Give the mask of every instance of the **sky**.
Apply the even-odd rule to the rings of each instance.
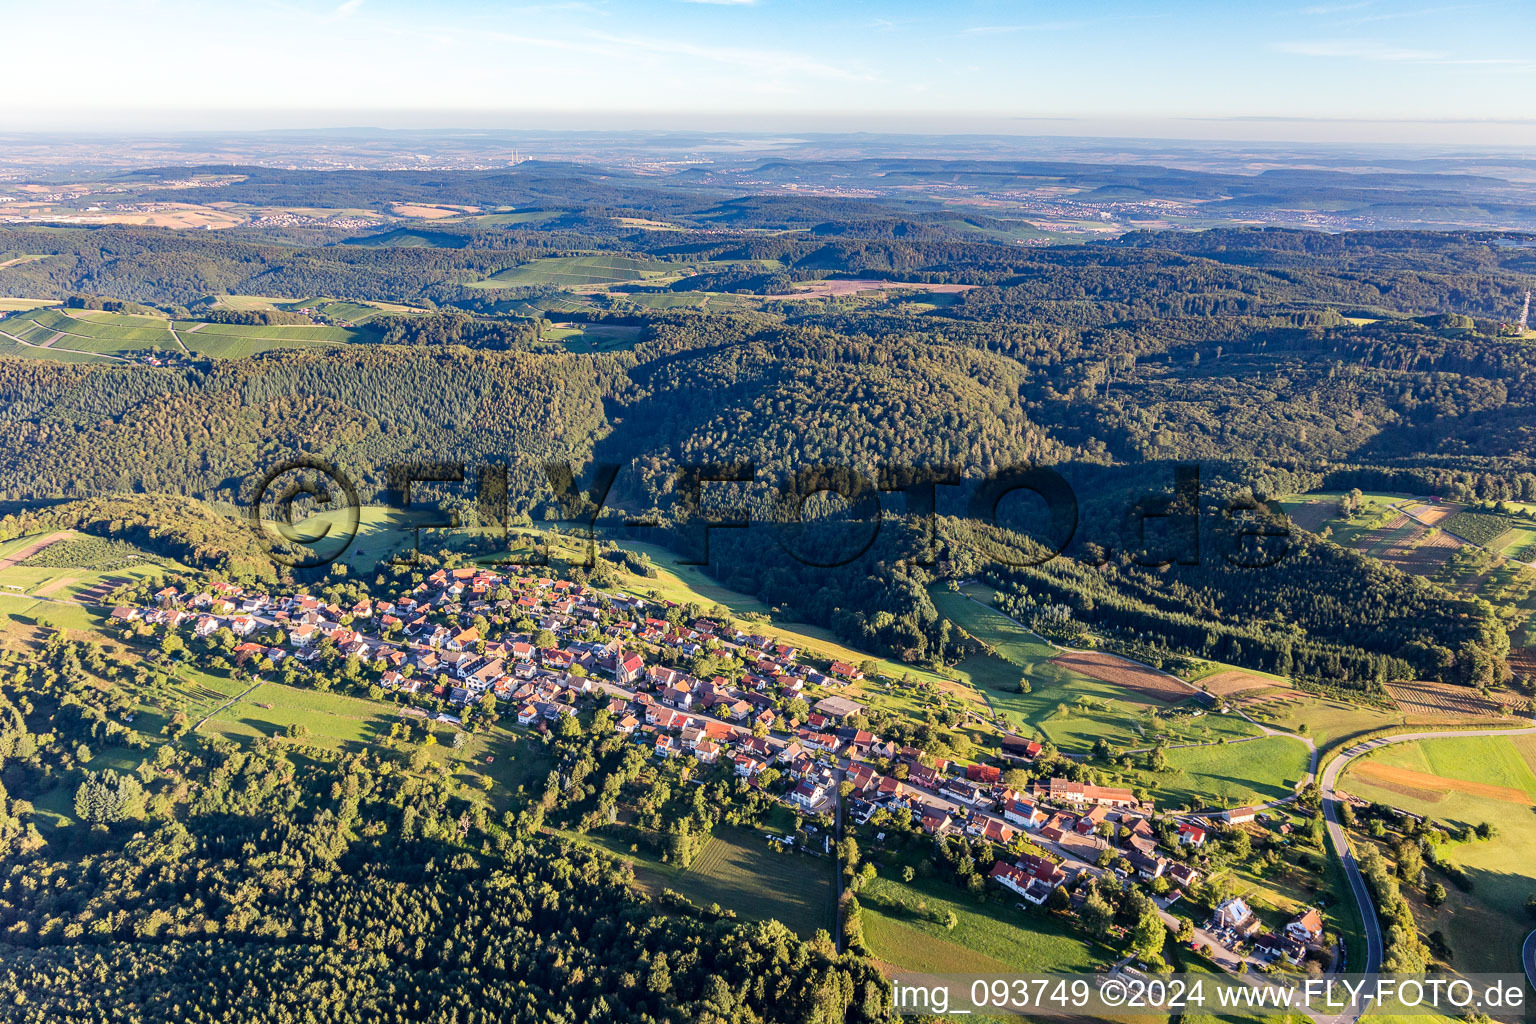
[[[1536,144],[1536,4],[1529,0],[1447,3],[1424,0],[1129,0],[908,2],[903,0],[574,0],[493,3],[458,0],[241,0],[0,0],[0,22],[8,39],[0,117],[2,129],[377,127],[753,127],[1135,135],[1183,138],[1254,138]]]

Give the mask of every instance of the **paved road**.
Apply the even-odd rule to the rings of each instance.
[[[1416,513],[1405,508],[1398,504],[1390,506],[1420,525],[1430,529],[1437,529],[1444,534],[1453,538],[1465,545],[1470,547],[1479,548],[1493,552],[1484,546],[1452,532],[1443,527],[1428,522],[1420,518]],[[1502,557],[1513,564],[1530,566],[1536,563],[1523,562],[1517,559],[1495,555],[1495,557]]]
[[[1378,917],[1338,813],[1339,799],[1334,787],[1343,768],[1353,760],[1380,747],[1399,743],[1443,738],[1522,735],[1536,733],[1536,726],[1518,729],[1448,730],[1403,734],[1379,738],[1348,748],[1328,764],[1322,775],[1320,783],[1327,829],[1336,853],[1342,862],[1360,910],[1366,939],[1365,962],[1353,968],[1352,972],[1372,974],[1381,970],[1383,950]],[[1360,1007],[1341,1017],[1342,1024],[1350,1024],[1360,1016]],[[1531,970],[1532,942],[1526,942],[1527,970]]]
[[[1522,948],[1522,960],[1527,979],[1532,988],[1536,990],[1536,931],[1533,931],[1527,938]]]

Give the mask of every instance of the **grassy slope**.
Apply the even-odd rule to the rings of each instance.
[[[1167,712],[1168,705],[1135,699],[1122,688],[1051,663],[1056,649],[989,605],[990,591],[984,587],[968,587],[962,594],[935,587],[931,595],[940,612],[991,648],[993,654],[972,656],[955,667],[956,674],[986,694],[989,702],[1022,732],[1034,734],[1068,751],[1084,751],[1102,737],[1117,747],[1135,747],[1152,743],[1152,712]],[[1188,741],[1257,735],[1252,727],[1236,717],[1209,715],[1173,729],[1174,738]],[[1081,697],[1091,700],[1092,706],[1081,711],[1073,707],[1062,717],[1059,706],[1073,706]],[[1022,695],[1017,686],[1022,675],[1029,678],[1033,692]]]
[[[809,937],[818,929],[835,930],[833,859],[796,853],[775,853],[768,845],[764,831],[722,825],[687,869],[666,863],[637,848],[633,850],[601,832],[586,834],[560,833],[573,840],[602,850],[633,864],[637,881],[653,895],[670,888],[703,908],[715,902],[749,920],[778,919],[802,936]]]
[[[1455,825],[1495,824],[1501,833],[1489,842],[1473,842],[1452,848],[1448,860],[1466,871],[1474,886],[1468,893],[1447,882],[1448,902],[1437,910],[1416,906],[1423,931],[1443,930],[1456,956],[1452,966],[1461,971],[1519,971],[1519,946],[1532,927],[1523,905],[1536,886],[1536,776],[1536,745],[1530,738],[1466,737],[1394,745],[1370,756],[1383,765],[1430,772],[1448,778],[1509,787],[1525,791],[1531,798],[1525,805],[1448,790],[1431,799],[1410,796],[1379,786],[1355,772],[1352,766],[1343,783],[1350,793]]]

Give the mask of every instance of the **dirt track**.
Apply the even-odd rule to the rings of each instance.
[[[1502,801],[1526,805],[1533,803],[1531,797],[1521,789],[1452,779],[1428,773],[1368,761],[1356,768],[1355,773],[1372,781],[1416,791],[1415,795],[1424,794],[1431,798],[1437,799],[1449,790]]]
[[[1213,695],[1223,696],[1260,688],[1290,688],[1287,682],[1240,670],[1233,669],[1219,672],[1200,681],[1200,685]]]
[[[0,570],[7,569],[24,561],[46,548],[73,536],[72,531],[59,531],[44,537],[9,555],[0,559]]]
[[[1195,688],[1157,671],[1127,659],[1101,652],[1065,652],[1051,659],[1051,663],[1067,668],[1140,694],[1170,703],[1176,703],[1188,698],[1196,692]]]

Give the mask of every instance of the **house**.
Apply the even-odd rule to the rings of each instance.
[[[1323,922],[1319,911],[1315,908],[1309,908],[1285,926],[1286,935],[1300,943],[1315,943],[1321,938],[1323,930]]]
[[[1138,850],[1133,850],[1128,853],[1128,860],[1138,876],[1144,880],[1151,880],[1162,876],[1167,867],[1167,860],[1159,856],[1145,854]]]
[[[1065,882],[1066,874],[1059,866],[1041,857],[1025,855],[1012,865],[1002,861],[995,862],[988,877],[1018,894],[1034,905],[1041,905],[1048,899],[1052,891]]]
[[[1124,788],[1105,787],[1075,782],[1059,778],[1051,778],[1048,784],[1035,783],[1035,796],[1076,805],[1090,804],[1114,807],[1134,807],[1137,801],[1132,791]]]
[[[233,650],[237,664],[242,665],[253,658],[265,656],[265,648],[260,643],[242,643]]]
[[[951,779],[943,784],[940,791],[945,795],[951,798],[974,806],[991,802],[977,788],[959,779]]]
[[[455,651],[464,651],[474,647],[481,639],[478,630],[471,628],[454,635],[445,642],[444,646]]]
[[[984,839],[994,844],[1006,847],[1010,845],[1018,834],[1015,829],[1006,824],[988,816],[983,818],[983,822],[979,831],[975,833],[976,837]]]
[[[853,700],[839,696],[831,696],[817,702],[814,709],[819,713],[833,719],[840,721],[849,717],[864,714],[866,710],[865,706]]]
[[[928,805],[924,805],[921,812],[920,821],[921,828],[926,832],[932,835],[939,835],[948,830],[950,822],[950,815],[943,809]]]
[[[1171,881],[1186,890],[1197,884],[1201,876],[1199,872],[1190,866],[1182,863],[1174,862],[1168,868],[1167,875]]]
[[[834,661],[831,665],[829,670],[831,674],[845,680],[856,681],[864,678],[864,673],[856,667],[844,661]]]
[[[1179,840],[1181,844],[1197,847],[1202,846],[1208,836],[1203,828],[1188,822],[1181,822],[1178,826]]]
[[[1034,879],[1024,871],[1015,865],[1000,860],[995,862],[987,877],[1022,896],[1026,895]]]
[[[663,734],[657,737],[655,744],[655,753],[657,757],[666,758],[672,757],[678,751],[678,744],[674,741],[673,737],[667,734]]]
[[[739,753],[733,756],[733,762],[736,775],[750,779],[762,769],[763,763],[744,753]]]
[[[1283,957],[1292,963],[1299,964],[1305,955],[1305,948],[1303,944],[1288,936],[1282,936],[1271,933],[1265,933],[1254,940],[1254,950],[1259,956],[1272,960]]]
[[[802,780],[791,793],[790,798],[796,805],[808,810],[821,802],[825,796],[825,790],[823,786],[810,780]]]
[[[693,754],[701,763],[712,764],[716,762],[721,748],[718,743],[708,740],[703,740],[694,745]]]
[[[1043,746],[1040,742],[1016,736],[1004,736],[1001,743],[1001,752],[1006,757],[1019,760],[1034,760],[1043,750]]]
[[[129,622],[137,619],[141,616],[138,609],[125,606],[119,606],[114,608],[109,617],[114,621],[123,622]]]
[[[995,766],[976,764],[967,766],[966,771],[966,778],[971,781],[987,785],[995,784],[1001,780],[1001,770]]]
[[[1034,803],[1024,800],[1010,799],[1004,803],[1003,818],[1013,824],[1029,829],[1039,828],[1047,819],[1047,815]]]
[[[1051,842],[1060,842],[1075,825],[1075,819],[1071,815],[1058,813],[1041,825],[1039,830],[1041,835]]]
[[[1240,824],[1253,821],[1256,816],[1256,809],[1251,806],[1246,806],[1223,811],[1222,818],[1227,822],[1233,824]]]
[[[194,635],[198,637],[206,637],[212,634],[219,628],[219,624],[217,620],[208,616],[204,616],[198,620],[194,628]]]
[[[1086,836],[1091,835],[1097,830],[1098,826],[1106,821],[1108,817],[1108,810],[1103,804],[1094,807],[1081,817],[1075,826],[1075,830],[1078,834]]]
[[[531,703],[523,705],[518,711],[517,716],[517,721],[519,725],[528,726],[538,717],[539,713],[538,708]]]
[[[1256,925],[1256,920],[1251,910],[1241,898],[1232,897],[1225,900],[1215,908],[1212,920],[1216,927],[1242,931]]]

